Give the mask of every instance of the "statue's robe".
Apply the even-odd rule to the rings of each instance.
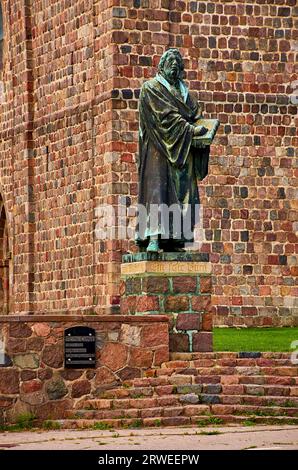
[[[193,242],[193,236],[176,233],[171,220],[168,228],[161,217],[157,227],[150,225],[150,217],[149,210],[150,204],[161,206],[165,203],[168,207],[174,204],[191,211],[191,232],[196,222],[196,213],[199,203],[197,180],[202,180],[208,174],[209,147],[203,148],[196,148],[192,146],[195,117],[200,115],[200,108],[198,104],[189,94],[185,84],[181,81],[181,93],[177,92],[163,77],[159,76],[145,82],[141,90],[139,109],[140,117],[139,140],[139,159],[138,163],[139,179],[139,194],[138,203],[146,208],[149,214],[145,223],[140,221],[143,214],[139,213],[136,241],[141,246],[147,246],[149,236],[155,236],[172,241],[175,246],[183,246],[185,242]]]

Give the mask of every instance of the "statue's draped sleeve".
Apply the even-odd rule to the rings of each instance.
[[[194,157],[194,169],[196,177],[199,181],[203,180],[208,174],[209,157],[210,151],[210,146],[208,146],[204,148],[197,148],[193,149]]]

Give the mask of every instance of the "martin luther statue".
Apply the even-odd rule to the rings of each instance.
[[[190,221],[190,228],[192,233],[196,221],[195,216],[199,201],[197,181],[205,178],[208,172],[209,146],[195,146],[196,137],[207,134],[208,129],[202,125],[195,124],[202,116],[200,105],[190,95],[187,87],[183,80],[184,70],[183,60],[180,53],[177,49],[169,49],[161,56],[157,75],[152,79],[144,83],[140,95],[139,111],[140,115],[139,138],[139,160],[138,164],[139,178],[139,207],[146,209],[145,213],[139,209],[136,241],[140,248],[149,252],[170,251],[183,251],[186,242],[193,242],[193,234],[186,237],[183,222]],[[168,222],[162,212],[165,207],[169,208],[174,207],[181,209],[181,216],[182,230],[174,222],[175,215],[170,213]],[[158,217],[156,220],[156,208],[158,208]]]

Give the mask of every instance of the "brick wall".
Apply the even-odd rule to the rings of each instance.
[[[187,79],[191,89],[197,91],[199,100],[203,103],[206,117],[218,117],[222,125],[212,150],[210,173],[200,190],[204,211],[204,224],[206,241],[201,249],[210,253],[213,264],[214,303],[217,307],[216,324],[259,325],[286,325],[297,323],[297,304],[294,310],[294,299],[297,294],[297,106],[291,97],[297,76],[297,30],[297,10],[295,1],[255,2],[230,1],[206,2],[158,1],[121,1],[119,7],[114,9],[118,31],[116,38],[118,44],[115,56],[118,90],[114,91],[115,127],[119,133],[119,158],[123,163],[123,178],[125,182],[135,170],[135,150],[127,140],[137,140],[137,97],[140,84],[154,74],[161,53],[169,46],[178,47],[186,59]],[[129,194],[134,194],[134,185]]]
[[[133,246],[129,242],[97,240],[93,229],[96,223],[95,208],[102,203],[116,204],[118,195],[129,195],[134,202],[137,192],[136,158],[138,121],[137,108],[140,85],[154,74],[161,54],[169,46],[178,47],[185,58],[188,83],[204,106],[206,117],[219,117],[222,124],[212,150],[210,173],[200,189],[204,212],[205,242],[201,250],[210,253],[213,264],[214,302],[217,308],[217,324],[284,325],[297,323],[297,307],[294,301],[297,294],[297,121],[297,107],[293,96],[297,71],[295,64],[297,49],[297,9],[295,0],[220,1],[216,2],[154,0],[93,0],[61,1],[3,0],[4,46],[0,93],[0,184],[10,230],[12,257],[10,277],[10,310],[14,312],[100,312],[100,307],[119,304],[120,254]]]

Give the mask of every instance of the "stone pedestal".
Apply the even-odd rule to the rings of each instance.
[[[124,255],[121,267],[121,314],[148,315],[165,314],[170,317],[170,351],[185,352],[201,352],[212,351],[212,317],[211,294],[212,289],[211,266],[208,254],[191,252],[167,253],[141,253]]]

